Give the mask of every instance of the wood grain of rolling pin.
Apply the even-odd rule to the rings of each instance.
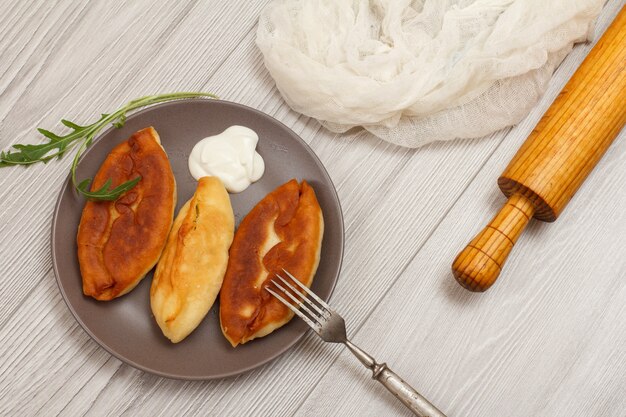
[[[626,123],[626,7],[624,7],[569,81],[514,157],[498,180],[499,187],[508,198],[507,202],[486,228],[479,233],[457,257],[452,266],[454,276],[461,285],[471,291],[485,291],[495,282],[513,246],[531,218],[549,222],[555,221],[564,208]]]

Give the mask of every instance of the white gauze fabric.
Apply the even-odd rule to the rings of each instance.
[[[257,34],[257,44],[262,52],[265,64],[286,102],[296,111],[317,119],[330,131],[341,132],[360,125],[382,139],[402,146],[417,147],[433,141],[483,136],[519,122],[542,95],[554,70],[571,49],[573,43],[586,40],[592,33],[594,20],[601,11],[604,0],[278,0],[270,3],[261,14]]]

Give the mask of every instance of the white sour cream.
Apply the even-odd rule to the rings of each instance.
[[[220,178],[229,192],[238,193],[244,190],[252,183],[260,179],[264,172],[265,166],[263,159],[255,150],[258,142],[258,135],[252,130],[243,126],[234,125],[217,135],[204,138],[195,145],[189,157],[188,164],[191,175],[197,180],[204,176],[215,176]]]

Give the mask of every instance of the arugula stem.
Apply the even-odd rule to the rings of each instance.
[[[201,92],[178,92],[165,94],[145,96],[130,101],[113,113],[103,114],[100,119],[90,125],[82,126],[66,120],[62,120],[63,124],[73,130],[65,136],[60,136],[43,129],[38,129],[41,134],[47,138],[48,142],[39,145],[25,144],[16,144],[11,147],[14,149],[0,152],[0,168],[15,165],[29,166],[39,162],[47,162],[56,157],[60,158],[69,150],[80,144],[74,156],[70,170],[71,179],[74,187],[79,193],[91,200],[115,200],[138,183],[142,177],[137,177],[112,188],[110,179],[98,190],[88,189],[91,179],[86,179],[78,183],[76,176],[76,170],[80,157],[91,144],[96,135],[105,127],[111,123],[117,128],[121,128],[124,124],[129,113],[140,108],[173,100],[197,98],[206,98],[217,99],[217,95]]]

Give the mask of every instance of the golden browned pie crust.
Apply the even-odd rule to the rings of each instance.
[[[158,264],[152,283],[150,294],[152,311],[158,324],[164,335],[174,343],[181,341],[195,329],[206,315],[213,304],[220,290],[228,261],[228,251],[234,236],[234,216],[228,193],[218,177],[201,177],[199,181],[195,194],[181,209],[175,220],[162,256]]]
[[[264,288],[275,273],[282,273],[283,268],[299,279],[306,285],[310,286],[318,266],[324,225],[322,212],[312,187],[304,181],[300,184],[294,179],[274,190],[258,203],[242,221],[236,233],[230,251],[229,263],[220,295],[220,320],[223,333],[233,346],[244,343],[255,338],[264,336],[287,323],[293,316],[292,312],[267,292]]]
[[[160,144],[160,139],[155,129],[149,127],[135,133],[126,141],[116,146],[106,158],[95,177],[91,189],[99,189],[110,177],[113,187],[141,175],[139,183],[115,201],[88,201],[83,210],[77,235],[78,257],[83,283],[83,293],[99,300],[110,300],[131,291],[159,259],[171,227],[176,197],[176,184],[167,156]]]

